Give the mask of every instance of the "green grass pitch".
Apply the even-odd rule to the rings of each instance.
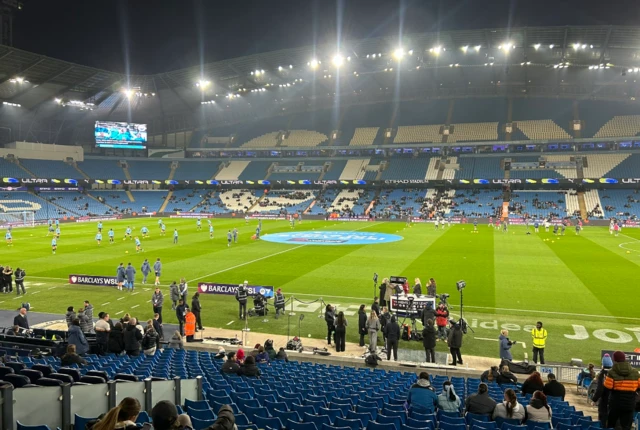
[[[347,341],[357,342],[356,313],[359,304],[371,305],[373,292],[372,276],[375,271],[383,277],[392,275],[437,279],[439,293],[450,293],[454,317],[459,314],[459,297],[454,283],[463,278],[467,284],[464,294],[464,315],[475,331],[464,337],[463,354],[498,357],[497,338],[501,327],[510,329],[510,339],[526,342],[526,349],[518,345],[513,350],[516,361],[530,353],[530,334],[523,329],[541,319],[548,330],[547,361],[566,362],[573,357],[598,362],[600,349],[634,350],[640,342],[640,321],[637,277],[640,260],[640,230],[628,228],[618,237],[611,236],[605,227],[586,227],[579,237],[569,228],[564,237],[557,238],[549,231],[525,235],[525,227],[511,227],[508,235],[480,224],[478,234],[472,234],[472,225],[456,225],[436,231],[432,224],[416,224],[409,228],[399,222],[346,223],[306,220],[294,230],[353,230],[398,234],[405,239],[389,244],[336,246],[292,245],[250,240],[258,221],[252,220],[246,225],[244,219],[214,219],[215,239],[210,239],[205,219],[202,231],[197,231],[195,219],[165,219],[167,234],[161,238],[156,218],[104,222],[102,246],[95,243],[96,223],[63,224],[57,255],[52,255],[46,227],[14,229],[14,246],[0,246],[0,263],[27,270],[27,298],[35,312],[64,313],[69,305],[78,306],[87,298],[95,305],[95,312],[108,311],[114,318],[128,311],[146,320],[152,315],[150,300],[152,286],[141,284],[142,274],[137,275],[137,295],[121,293],[112,288],[67,285],[68,274],[114,275],[117,264],[132,262],[138,271],[144,258],[152,262],[159,256],[163,262],[162,290],[168,295],[169,282],[184,277],[189,281],[189,296],[195,293],[198,281],[237,283],[247,280],[253,284],[272,285],[305,302],[310,302],[320,297],[346,311],[351,323]],[[235,298],[230,296],[202,295],[203,321],[206,326],[240,329]],[[313,312],[302,323],[303,336],[323,337],[326,333],[324,321],[315,317],[320,311],[320,304],[296,305],[297,312]],[[249,320],[252,331],[287,334],[286,319],[271,319],[265,324],[258,318]],[[144,253],[137,254],[132,241],[122,239],[127,224],[137,233],[144,224],[150,228],[151,237],[143,240]],[[263,235],[291,230],[287,221],[263,221]],[[0,296],[0,308],[14,310],[21,301],[9,294]],[[239,243],[227,248],[226,231],[235,227],[240,230]],[[175,316],[165,302],[164,313],[166,322],[175,322]],[[109,245],[106,233],[110,227],[116,231],[116,243]],[[180,232],[179,244],[173,245],[172,234],[174,227]],[[422,348],[419,342],[402,342],[401,347]],[[438,344],[438,350],[445,351],[446,345]]]

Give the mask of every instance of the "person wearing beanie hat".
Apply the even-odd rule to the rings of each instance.
[[[632,367],[626,360],[625,354],[621,351],[616,351],[613,355],[613,365],[604,379],[603,388],[610,390],[609,397],[609,410],[607,420],[607,427],[616,428],[618,421],[622,430],[629,430],[632,426],[636,400],[636,396],[635,392],[640,388],[640,375],[638,371]]]
[[[170,430],[177,429],[192,428],[192,424],[188,415],[184,414],[179,415],[176,407],[172,402],[165,400],[157,403],[153,408],[151,413],[151,417],[154,430]]]
[[[240,365],[244,362],[245,358],[245,353],[243,349],[241,348],[237,350],[236,355],[236,362]]]
[[[278,319],[280,314],[281,310],[284,315],[285,309],[285,298],[280,287],[276,291],[274,303],[276,313],[275,318]]]
[[[609,369],[613,366],[613,362],[610,355],[607,353],[605,353],[602,359],[602,368],[605,369]]]
[[[598,410],[598,420],[602,428],[606,428],[608,416],[608,409],[610,390],[604,387],[604,381],[608,373],[608,370],[614,365],[610,355],[607,352],[602,359],[602,368],[596,379],[596,389],[592,397],[592,401],[597,404]]]

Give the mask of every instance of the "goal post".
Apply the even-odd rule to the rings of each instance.
[[[22,211],[20,212],[8,212],[0,214],[0,222],[4,228],[10,225],[16,227],[35,227],[35,215],[33,211]]]

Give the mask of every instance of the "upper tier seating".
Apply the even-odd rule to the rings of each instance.
[[[501,166],[501,158],[495,157],[457,157],[462,166],[462,161],[468,158],[474,160],[473,178],[481,178],[490,179],[503,178],[505,177],[505,173]],[[469,177],[463,176],[464,178],[469,179]]]
[[[173,179],[178,180],[207,180],[212,179],[220,164],[220,161],[216,160],[198,161],[188,161],[180,160],[178,170],[177,168]]]
[[[521,121],[519,120],[515,122],[516,127],[530,140],[555,139],[570,139],[573,137],[560,127],[552,120],[527,120]]]
[[[32,176],[15,163],[10,162],[0,156],[0,177],[25,178]]]
[[[607,190],[598,190],[599,197],[604,213],[604,218],[627,218],[638,219],[640,216],[640,194],[638,194],[636,190]]]
[[[605,175],[606,177],[619,178],[632,178],[638,176],[638,166],[640,166],[640,154],[631,154],[617,165],[610,171]]]
[[[324,175],[323,180],[339,180],[340,177],[347,163],[347,160],[331,160],[331,166],[327,172]]]
[[[604,127],[612,118],[640,114],[640,108],[634,103],[625,103],[603,100],[581,100],[578,102],[579,108],[579,114],[582,121],[583,127],[581,134],[582,137],[596,137],[599,131],[605,128],[605,130],[612,130],[615,128]],[[620,137],[629,137],[622,134]],[[631,136],[635,136],[634,132]]]
[[[640,132],[640,115],[629,115],[627,116],[615,116],[600,128],[598,132],[593,136],[597,138],[620,137],[628,137],[637,136]]]
[[[254,138],[248,141],[241,146],[245,147],[255,148],[264,147],[273,147],[277,146],[277,138],[280,132],[269,132]]]
[[[287,138],[282,140],[281,146],[296,147],[312,146],[316,146],[328,141],[328,137],[321,133],[315,131],[303,130],[291,130]]]
[[[453,130],[447,137],[447,142],[451,143],[469,141],[494,141],[498,140],[498,122],[486,122],[484,123],[476,123],[452,124]]]
[[[237,178],[240,180],[260,180],[264,179],[268,174],[268,168],[272,165],[273,161],[253,161],[244,168]],[[235,164],[232,168],[234,173],[238,171],[242,165],[240,164]]]
[[[583,174],[585,178],[597,178],[606,177],[610,171],[611,171],[631,156],[631,154],[625,153],[611,153],[609,154],[590,154],[585,157],[587,161],[585,167],[583,167]]]
[[[442,125],[416,125],[414,126],[399,126],[393,142],[397,144],[410,143],[423,143],[442,142],[442,136],[440,133]]]
[[[124,171],[120,166],[118,160],[107,159],[103,160],[93,159],[85,159],[83,162],[77,162],[78,167],[92,179],[116,179],[121,180],[125,179]]]
[[[380,128],[378,127],[363,127],[359,128],[356,128],[353,136],[349,144],[351,146],[373,145]]]
[[[171,162],[163,161],[127,161],[128,169],[131,179],[136,180],[167,180],[171,172],[170,168]]]
[[[539,130],[538,125],[538,121],[551,124],[549,129],[545,129],[542,125],[542,130],[549,130],[550,135],[563,136],[565,135],[571,137],[571,124],[573,120],[573,101],[565,99],[524,98],[514,98],[512,101],[512,122],[518,124],[522,122],[532,122],[535,130]],[[535,139],[522,132],[529,126],[523,126],[522,130],[518,127],[513,128],[512,136],[512,140],[524,140],[522,138]],[[562,129],[565,133],[560,133]]]
[[[20,164],[33,173],[38,178],[73,178],[78,179],[81,175],[74,167],[62,161],[50,160],[19,159]]]
[[[249,161],[231,161],[221,169],[214,179],[218,180],[238,180],[240,176],[251,162]]]
[[[382,174],[382,180],[387,180],[396,179],[400,180],[405,179],[424,179],[429,165],[429,158],[392,158],[386,170]]]

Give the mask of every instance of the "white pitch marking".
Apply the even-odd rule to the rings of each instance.
[[[226,324],[228,326],[235,322],[233,319],[231,322],[230,320],[230,322]]]
[[[44,283],[33,283],[29,285],[33,286],[41,286],[46,284]]]
[[[116,300],[120,301],[118,300],[122,300],[126,297],[121,297]]]
[[[110,302],[106,302],[106,303],[101,304],[101,306],[105,306],[109,304],[110,304]]]
[[[135,292],[131,294],[132,296],[135,295],[139,294],[139,292]]]
[[[187,282],[192,282],[222,273],[241,267],[269,258],[285,253],[298,249],[308,245],[300,245],[279,252],[277,253],[265,256],[234,266],[215,272],[196,278],[190,280]],[[383,223],[368,224],[362,227],[351,231],[356,231],[376,225],[380,225],[386,222],[381,222]]]
[[[499,339],[486,338],[480,337],[474,337],[475,340],[479,340],[492,341],[499,341]]]
[[[139,305],[135,305],[130,308],[133,309],[139,307]]]
[[[40,291],[34,291],[34,292],[30,294],[36,294],[42,292]]]
[[[125,311],[120,311],[116,313],[114,314],[117,315],[124,313],[123,312]]]
[[[147,303],[150,303],[151,301],[152,300],[148,300]]]

